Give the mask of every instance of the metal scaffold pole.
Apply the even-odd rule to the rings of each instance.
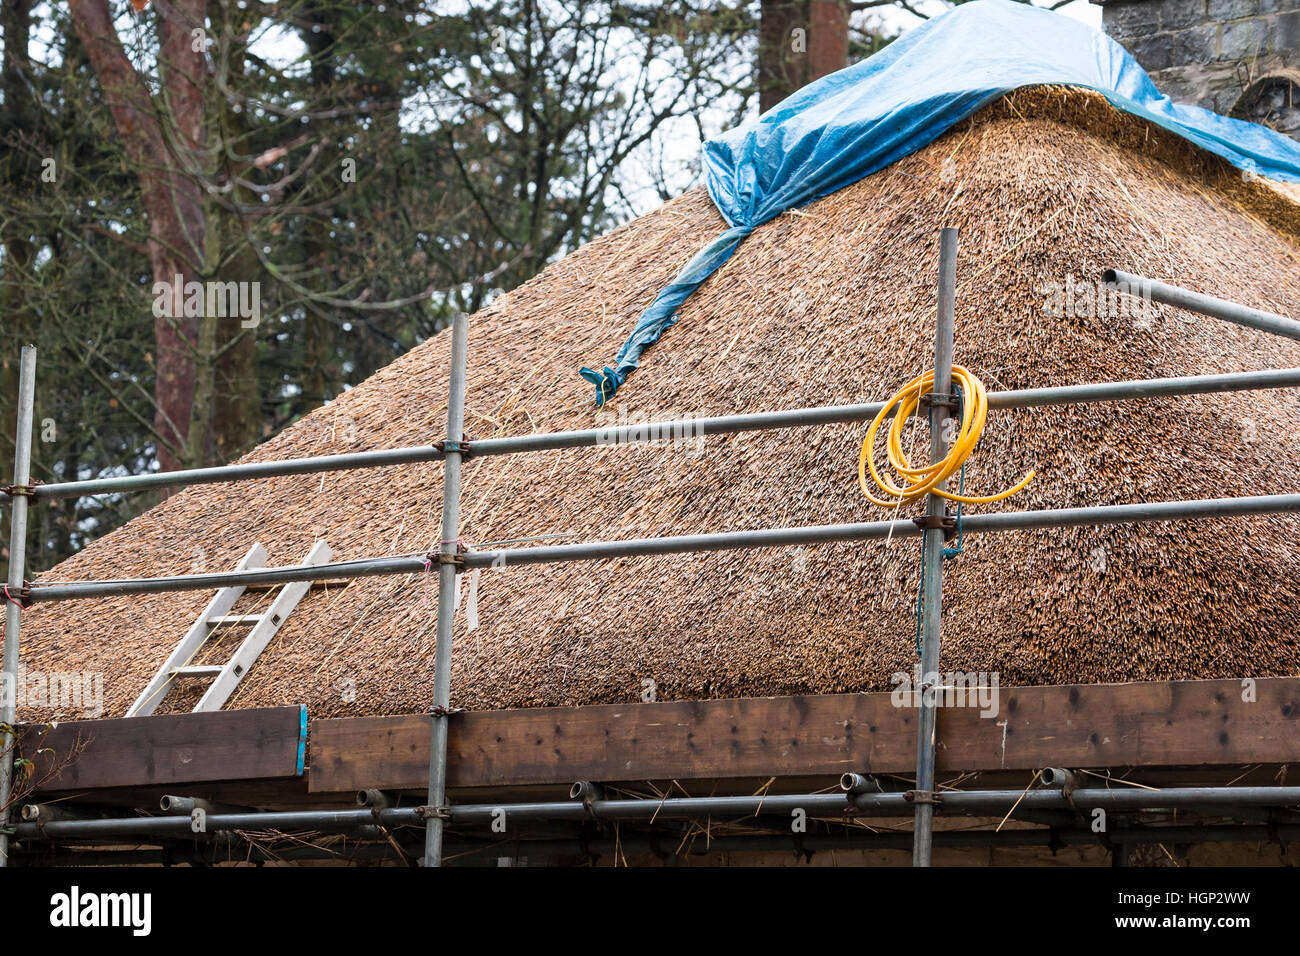
[[[1293,339],[1300,340],[1300,322],[1290,318],[1199,293],[1166,283],[1114,269],[1107,269],[1103,274],[1103,281],[1112,287],[1141,299],[1148,299],[1248,327]]]
[[[915,794],[897,792],[865,793],[820,792],[747,796],[607,798],[584,800],[460,804],[448,809],[450,820],[468,827],[489,826],[504,813],[510,820],[535,822],[648,821],[734,817],[789,819],[791,812],[802,809],[810,818],[844,821],[846,810],[892,817],[910,812]],[[955,813],[1002,816],[1037,811],[1081,811],[1099,808],[1119,812],[1181,809],[1222,812],[1222,816],[1257,817],[1242,811],[1253,807],[1280,811],[1269,823],[1295,828],[1294,818],[1282,809],[1300,805],[1300,787],[1269,785],[1114,790],[1103,787],[1077,789],[1067,794],[1062,789],[945,790],[944,807]],[[426,815],[421,807],[240,812],[219,809],[206,815],[205,833],[276,830],[362,831],[369,838],[388,839],[374,828],[421,827]],[[139,838],[148,835],[192,835],[191,817],[183,812],[165,815],[29,821],[17,824],[18,837],[25,840],[91,840],[118,837]],[[1112,831],[1107,838],[1147,842],[1140,834],[1160,831],[1158,822],[1155,830],[1134,827],[1126,836]],[[1187,823],[1183,832],[1195,833],[1204,823]],[[1256,831],[1246,830],[1251,840],[1260,839]],[[1087,830],[1091,842],[1098,842],[1098,835]]]
[[[0,746],[0,868],[8,864],[10,812],[15,764],[13,725],[16,720],[17,686],[21,607],[14,596],[24,587],[28,497],[30,493],[30,468],[34,405],[36,348],[29,345],[22,348],[15,443],[15,453],[7,585],[5,595],[5,622],[2,676],[0,680],[0,723],[3,727],[3,742]]]
[[[871,522],[761,529],[544,546],[474,550],[463,555],[459,566],[466,570],[512,568],[527,565],[747,549],[802,546],[841,541],[883,540],[923,535],[918,523],[892,519]],[[299,581],[422,573],[426,569],[427,556],[400,556],[362,559],[309,566],[298,565],[250,570],[145,578],[34,584],[28,588],[28,602],[39,603],[239,586],[264,586]],[[976,514],[962,518],[962,534],[1004,533],[1037,529],[1077,527],[1300,513],[1300,494],[1270,495]]]
[[[438,575],[438,593],[433,706],[431,712],[431,749],[427,804],[435,814],[429,819],[425,836],[424,867],[441,866],[444,819],[436,814],[445,804],[452,645],[459,535],[460,491],[464,436],[464,411],[467,350],[468,316],[459,312],[453,319],[447,437],[444,447],[444,488]]]
[[[922,682],[919,705],[913,856],[913,866],[928,867],[931,861],[936,723],[935,700],[930,688],[937,682],[940,642],[940,621],[942,605],[942,568],[945,531],[940,522],[946,515],[946,500],[932,492],[927,499],[927,527],[924,533],[923,560],[921,672]],[[954,316],[956,283],[957,229],[944,228],[941,233],[934,375],[934,398],[940,399],[951,394],[954,345]],[[932,465],[941,462],[948,454],[944,422],[954,411],[938,401],[931,401],[929,423]]]
[[[593,429],[508,436],[476,441],[463,452],[465,456],[484,457],[600,446],[617,446],[677,438],[725,435],[765,429],[802,427],[869,421],[883,408],[883,402],[787,409],[775,411],[660,421]],[[343,470],[384,467],[444,460],[442,444],[436,444],[323,456],[219,466],[178,471],[56,482],[36,486],[33,497],[38,500],[125,493],[155,488],[242,481]],[[1047,387],[988,393],[989,409],[996,410],[1206,394],[1242,390],[1300,387],[1300,368],[1279,369]]]

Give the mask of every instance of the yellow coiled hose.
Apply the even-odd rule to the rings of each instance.
[[[940,490],[936,487],[959,471],[976,446],[986,422],[988,407],[986,391],[980,379],[964,367],[954,365],[952,369],[953,383],[961,388],[963,397],[960,430],[946,457],[936,464],[917,468],[911,465],[902,448],[902,429],[917,408],[922,396],[934,390],[934,371],[929,371],[915,378],[896,393],[874,419],[863,442],[859,463],[859,484],[864,495],[876,505],[893,508],[924,497],[932,492],[944,498],[967,504],[990,503],[1004,499],[1022,490],[1036,475],[1032,470],[1015,486],[996,494],[985,496],[971,496]],[[887,442],[889,464],[905,480],[903,488],[898,487],[878,470],[874,458],[874,443],[878,429],[892,411],[894,415]],[[868,469],[877,486],[891,499],[883,500],[873,495],[867,481]]]

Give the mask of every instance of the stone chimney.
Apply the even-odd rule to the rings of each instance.
[[[1199,105],[1223,114],[1263,123],[1300,139],[1300,0],[1099,0],[1103,7],[1103,28],[1126,47],[1150,74],[1159,89],[1177,102]]]

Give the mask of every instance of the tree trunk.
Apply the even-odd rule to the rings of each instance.
[[[845,68],[848,64],[849,40],[848,26],[849,20],[846,0],[810,0],[810,27],[807,83]]]
[[[304,314],[301,363],[302,393],[300,399],[302,413],[313,410],[332,398],[338,386],[335,353],[338,336],[338,327],[309,306]],[[335,88],[335,30],[328,7],[322,6],[304,11],[301,37],[310,55],[311,65],[309,76],[314,95],[313,101],[321,111],[328,111],[340,106]],[[336,278],[328,273],[331,240],[329,220],[313,217],[304,230],[303,245],[306,262],[311,268],[320,270],[316,274],[321,288],[331,288]],[[323,135],[330,135],[333,121],[321,118],[316,125]]]
[[[160,15],[160,95],[154,97],[127,57],[115,31],[106,0],[68,0],[77,33],[94,68],[127,153],[136,169],[150,232],[148,247],[152,276],[172,289],[173,315],[155,316],[155,427],[160,465],[167,471],[190,464],[202,443],[189,441],[195,394],[198,318],[183,316],[184,283],[199,280],[203,260],[204,214],[198,177],[201,170],[201,150],[205,143],[204,104],[207,70],[203,51],[192,33],[204,27],[207,0],[172,0]],[[174,287],[179,275],[181,288]]]
[[[848,66],[849,34],[849,13],[847,0],[762,0],[759,48],[758,75],[761,111],[765,112],[806,84]]]
[[[222,350],[215,367],[215,384],[212,410],[213,456],[217,462],[228,462],[250,450],[260,440],[261,406],[257,359],[257,328],[244,329],[238,321],[224,319],[218,330],[218,348]],[[256,261],[250,252],[234,261],[247,261],[248,271],[239,274],[255,275]]]
[[[758,60],[758,79],[761,111],[765,112],[805,84],[807,80],[808,18],[808,0],[762,0]]]
[[[261,404],[257,360],[259,326],[244,329],[242,321],[225,318],[217,326],[210,428],[212,439],[210,455],[217,462],[228,462],[248,451],[260,440]],[[208,209],[210,241],[222,275],[241,282],[260,282],[263,271],[247,236],[245,221],[238,209],[213,202]],[[213,27],[226,44],[226,65],[231,85],[242,86],[245,79],[247,36],[252,15],[219,4],[213,11]],[[212,111],[217,114],[219,141],[241,141],[251,131],[246,112],[235,112],[228,101],[219,97]],[[230,195],[237,203],[255,207],[258,196],[237,185]],[[232,183],[239,170],[224,149],[223,176]]]

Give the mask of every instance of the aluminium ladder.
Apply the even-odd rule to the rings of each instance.
[[[179,677],[211,677],[212,683],[192,710],[199,712],[220,710],[295,607],[311,588],[311,581],[285,583],[265,613],[248,615],[229,614],[246,589],[244,585],[221,588],[141,694],[126,712],[127,717],[150,715],[159,707]],[[220,625],[251,626],[251,630],[225,664],[190,664]],[[238,572],[262,567],[269,555],[259,543],[255,543],[237,566]],[[304,566],[320,565],[330,560],[333,550],[323,541],[317,541],[301,564]]]

